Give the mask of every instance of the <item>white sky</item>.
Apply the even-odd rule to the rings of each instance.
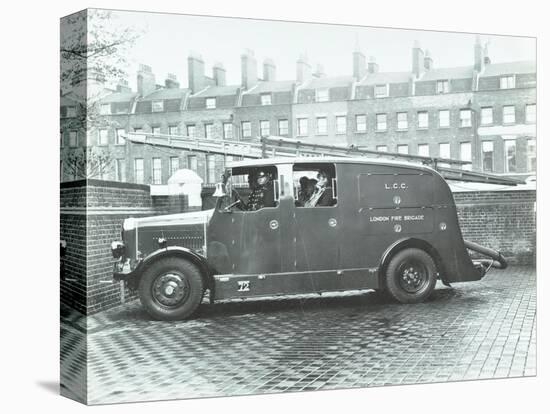
[[[422,48],[430,51],[435,67],[465,66],[473,64],[475,34],[379,28],[227,18],[205,17],[173,14],[113,11],[111,23],[117,27],[131,26],[144,32],[132,48],[128,57],[130,86],[135,90],[137,65],[142,62],[152,67],[157,83],[163,83],[168,72],[176,74],[182,87],[187,87],[187,58],[191,50],[203,56],[206,75],[211,77],[211,66],[217,62],[222,62],[226,68],[227,84],[240,84],[240,57],[245,49],[254,50],[258,65],[258,75],[262,77],[262,64],[265,57],[275,60],[278,80],[295,80],[297,58],[305,52],[313,69],[319,62],[328,76],[343,76],[352,74],[352,53],[358,40],[361,51],[368,57],[374,55],[381,71],[407,71],[411,69],[411,49],[415,40],[419,41]],[[489,40],[489,55],[493,63],[498,62],[536,59],[536,40],[532,38],[481,34],[482,44]]]

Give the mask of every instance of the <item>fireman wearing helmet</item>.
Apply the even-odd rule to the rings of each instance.
[[[248,199],[246,206],[246,210],[253,211],[266,207],[275,207],[274,192],[273,184],[270,173],[261,169],[255,174],[255,179],[251,183],[252,191]]]

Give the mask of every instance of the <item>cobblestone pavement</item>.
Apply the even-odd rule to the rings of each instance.
[[[136,301],[87,318],[80,318],[66,310],[62,312],[62,334],[61,352],[65,367],[62,388],[64,394],[79,394],[78,387],[85,386],[77,374],[85,359],[86,346],[88,351],[87,368],[88,404],[282,392],[526,376],[536,375],[536,282],[534,268],[512,267],[504,271],[493,270],[480,282],[454,284],[451,289],[439,284],[429,302],[413,305],[396,304],[372,291],[327,295],[312,295],[272,300],[235,301],[201,306],[195,319],[189,321],[167,322],[152,321]],[[89,335],[85,341],[86,325]]]

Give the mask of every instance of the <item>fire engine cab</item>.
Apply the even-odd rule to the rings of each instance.
[[[143,218],[128,218],[123,223],[122,240],[111,243],[115,260],[114,279],[124,281],[130,288],[138,291],[142,304],[154,318],[170,320],[190,318],[202,301],[205,291],[209,289],[211,302],[224,299],[368,289],[383,291],[401,303],[423,302],[432,292],[439,278],[444,284],[481,280],[489,267],[504,268],[507,262],[498,252],[463,240],[453,196],[445,180],[435,169],[411,163],[364,158],[290,157],[256,159],[229,164],[216,190],[216,207],[211,210]],[[271,201],[251,210],[249,200],[256,187],[256,178],[260,172],[268,177],[263,189]],[[326,203],[304,203],[308,184],[311,195],[322,190]],[[472,260],[467,249],[486,255],[488,259]]]

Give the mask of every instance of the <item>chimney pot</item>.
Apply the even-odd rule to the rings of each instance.
[[[416,78],[420,77],[424,71],[424,53],[420,47],[420,43],[415,39],[412,51],[412,72]]]
[[[140,64],[137,75],[137,84],[138,94],[141,96],[145,96],[155,91],[156,87],[155,75],[154,75],[150,66],[144,64]]]
[[[177,81],[177,77],[176,75],[172,73],[168,73],[165,80],[165,87],[169,89],[174,88],[179,88],[180,86],[179,82]]]
[[[318,78],[321,78],[325,76],[323,65],[319,64],[317,64],[314,76]]]
[[[192,93],[196,93],[203,89],[206,86],[206,82],[204,68],[204,63],[201,56],[195,52],[191,52],[188,57],[188,86]]]
[[[304,54],[302,54],[297,61],[297,65],[296,70],[297,70],[297,74],[296,78],[298,83],[303,83],[311,79],[311,67],[307,60],[307,56]]]
[[[481,44],[481,40],[479,35],[476,35],[476,39],[474,47],[474,69],[479,72],[483,70],[485,62],[484,55],[484,50],[482,45]]]
[[[353,53],[353,76],[357,82],[366,75],[367,71],[367,67],[365,55],[360,51],[358,49],[356,44],[356,49]]]
[[[217,62],[213,67],[213,77],[214,81],[217,86],[225,86],[226,84],[226,71],[222,63]]]
[[[129,87],[128,80],[126,79],[119,79],[119,80],[116,87],[116,91],[119,92],[131,92],[131,88]]]
[[[379,71],[379,67],[374,56],[370,56],[369,58],[368,67],[368,73],[372,73],[370,74],[376,73]]]
[[[257,65],[254,53],[251,49],[245,49],[245,52],[241,56],[241,83],[245,90],[247,90],[253,87],[257,84],[258,80],[257,71]]]
[[[483,53],[484,55],[484,64],[487,65],[491,63],[490,56],[489,58],[488,46],[488,42],[487,42],[484,47]]]
[[[275,64],[273,60],[269,58],[264,59],[263,68],[263,80],[266,81],[274,81],[276,78],[276,68]]]
[[[428,71],[432,69],[433,67],[433,60],[429,51],[427,49],[424,56],[424,69]]]

